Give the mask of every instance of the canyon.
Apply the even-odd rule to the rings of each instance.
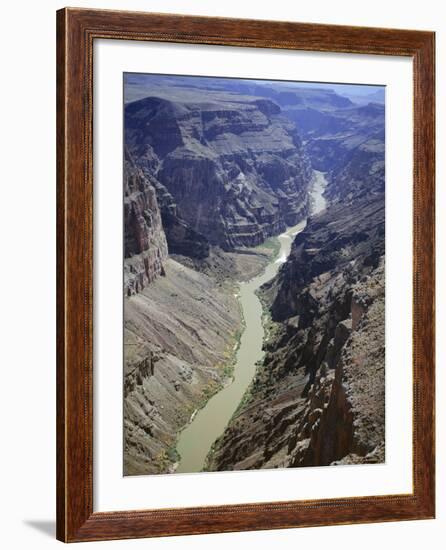
[[[311,176],[311,167],[294,124],[282,115],[280,107],[269,99],[213,90],[196,92],[183,88],[176,94],[161,87],[153,97],[148,97],[132,102],[125,107],[125,142],[142,172],[156,178],[158,185],[175,204],[183,219],[190,228],[206,238],[210,245],[217,245],[226,250],[239,246],[256,246],[270,236],[278,234],[302,220],[308,213],[307,191]]]
[[[357,215],[346,217],[344,205],[329,209],[311,219],[304,230],[295,237],[289,258],[274,281],[262,289],[264,303],[271,315],[268,328],[270,334],[265,343],[265,357],[258,369],[245,401],[214,446],[209,459],[209,469],[239,469],[321,465],[327,465],[342,459],[360,462],[374,458],[379,461],[384,459],[384,275],[383,233],[384,225],[384,207],[380,199],[366,205],[358,205]]]
[[[385,282],[385,151],[384,106],[382,102],[360,102],[323,87],[261,81],[128,74],[125,83],[124,238],[124,475],[384,462],[385,456],[384,328]]]

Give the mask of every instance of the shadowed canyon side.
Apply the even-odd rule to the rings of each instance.
[[[234,361],[233,379],[231,383],[211,398],[202,410],[198,411],[189,424],[181,433],[178,440],[177,449],[181,458],[176,471],[180,473],[186,472],[201,471],[205,465],[206,457],[208,452],[215,440],[224,430],[238,406],[255,373],[257,365],[262,359],[264,354],[262,347],[264,335],[264,330],[262,320],[262,305],[256,294],[258,288],[275,276],[280,266],[287,257],[291,249],[292,235],[303,229],[305,221],[277,237],[279,248],[275,261],[271,261],[264,271],[257,276],[245,282],[240,282],[238,297],[244,321],[243,331]]]
[[[175,444],[177,432],[188,420],[192,412],[204,398],[218,389],[227,375],[225,368],[231,356],[232,341],[240,328],[240,316],[237,302],[230,294],[221,290],[213,279],[178,263],[167,256],[166,238],[161,221],[161,215],[154,187],[135,165],[127,151],[124,168],[124,191],[125,250],[124,271],[125,313],[124,336],[124,472],[128,475],[166,472],[175,461]]]
[[[192,88],[177,95],[170,90],[156,89],[157,93],[128,104],[125,111],[125,209],[125,297],[124,470],[125,475],[172,472],[179,458],[175,447],[179,432],[212,395],[230,381],[238,341],[243,328],[240,307],[236,297],[238,281],[248,280],[260,273],[275,253],[275,244],[261,246],[269,236],[278,234],[307,215],[309,205],[308,190],[312,180],[312,171],[293,124],[280,116],[280,108],[268,100],[210,91],[199,93]]]
[[[335,169],[328,177],[329,183],[324,195],[332,200],[327,209],[309,218],[307,227],[295,238],[289,258],[273,281],[262,288],[261,297],[270,317],[267,328],[269,335],[265,342],[265,357],[239,409],[209,454],[207,466],[208,470],[224,470],[383,462],[385,457],[384,316],[385,307],[384,271],[385,251],[384,142],[374,138],[367,139],[353,150],[341,170]]]
[[[311,167],[294,124],[282,114],[279,106],[271,100],[220,91],[183,89],[175,94],[161,87],[155,95],[128,104],[125,110],[126,132],[125,140],[139,167],[146,173],[156,176],[158,187],[171,195],[185,221],[196,231],[207,238],[210,243],[228,250],[238,246],[256,246],[272,235],[276,235],[305,218],[308,213],[308,186],[311,179]]]
[[[124,92],[124,475],[306,466],[384,461],[384,106],[375,88],[325,85],[196,77],[126,74]]]
[[[384,457],[384,252],[383,248],[384,212],[382,200],[358,208],[355,216],[343,206],[332,208],[312,219],[304,231],[295,238],[289,259],[272,285],[264,290],[263,301],[269,304],[272,317],[269,327],[270,336],[265,344],[266,356],[256,375],[242,408],[237,413],[214,448],[209,466],[212,470],[285,467],[303,465],[327,465],[341,459],[355,461],[381,461]]]
[[[124,162],[124,223],[125,231],[124,254],[124,288],[126,295],[130,296],[140,291],[164,272],[163,264],[167,256],[167,242],[163,228],[155,190],[149,181],[135,165],[133,159],[126,148]]]

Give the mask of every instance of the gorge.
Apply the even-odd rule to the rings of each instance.
[[[233,380],[209,400],[203,409],[196,411],[191,422],[181,433],[177,445],[177,449],[181,457],[181,461],[175,471],[179,473],[201,471],[204,465],[205,459],[215,440],[224,430],[244,395],[255,373],[257,364],[263,357],[263,345],[264,331],[262,323],[262,306],[256,295],[257,288],[275,276],[281,263],[285,261],[290,251],[292,238],[296,231],[302,230],[303,222],[278,236],[280,247],[277,260],[274,256],[261,274],[246,282],[240,282],[238,297],[241,309],[244,325],[237,352],[233,376]]]
[[[128,74],[125,81],[124,244],[124,475],[379,462],[384,461],[384,106],[378,103],[358,104],[326,87],[259,81],[140,75]]]

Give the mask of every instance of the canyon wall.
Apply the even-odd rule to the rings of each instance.
[[[165,77],[140,87],[137,82],[130,93],[126,90],[124,188],[125,258],[124,473],[130,475],[172,472],[175,468],[177,435],[198,408],[229,379],[236,342],[243,327],[233,282],[251,278],[267,263],[268,254],[245,250],[305,219],[308,225],[293,241],[291,253],[276,278],[261,289],[266,331],[265,355],[248,390],[228,426],[209,453],[206,469],[219,470],[286,467],[384,461],[384,424],[384,312],[385,220],[384,106],[377,103],[356,105],[330,90],[303,88],[296,91],[286,85],[222,79],[186,79]],[[327,210],[311,216],[313,168],[325,172]]]
[[[124,352],[124,475],[133,475],[165,473],[171,471],[177,458],[175,447],[178,433],[188,422],[194,411],[205,403],[210,396],[220,388],[229,375],[234,345],[241,329],[240,311],[235,297],[220,287],[214,279],[178,263],[171,259],[164,261],[165,276],[156,279],[138,293],[125,299]]]
[[[209,456],[208,469],[217,470],[284,467],[314,465],[328,465],[340,460],[355,462],[382,461],[384,456],[384,204],[380,197],[366,204],[358,203],[354,211],[346,205],[337,205],[310,220],[305,230],[296,237],[289,258],[272,284],[263,289],[263,299],[271,313],[265,350],[265,357],[243,402]]]
[[[308,218],[306,228],[295,238],[290,255],[274,280],[262,288],[261,297],[265,310],[266,339],[264,344],[265,356],[241,405],[208,456],[207,470],[223,470],[307,466],[349,463],[382,462],[385,456],[385,394],[384,379],[385,357],[385,217],[384,109],[381,104],[338,110],[297,107],[293,115],[300,122],[304,143],[314,167],[326,171],[328,184],[324,194],[329,203],[326,210]]]
[[[129,296],[142,290],[157,277],[164,273],[163,263],[167,257],[167,243],[161,220],[161,216],[155,190],[149,179],[136,166],[130,154],[126,148],[125,152],[123,181],[124,185],[124,293]]]
[[[298,126],[307,151],[314,169],[329,173],[330,177],[339,171],[344,169],[359,146],[369,140],[375,138],[383,144],[384,138],[385,110],[384,104],[373,103],[366,105],[352,105],[346,108],[338,109],[325,106],[322,109],[316,105],[298,108],[294,107],[284,110],[284,114]],[[383,153],[380,158],[383,160]]]
[[[158,181],[158,194],[168,193],[175,205],[176,213],[171,212],[171,219],[180,216],[189,227],[211,244],[229,250],[239,246],[256,246],[268,237],[280,233],[288,226],[296,224],[308,215],[308,190],[312,176],[311,167],[294,124],[282,115],[280,106],[269,99],[213,90],[194,91],[192,87],[182,87],[181,93],[160,87],[153,90],[156,94],[127,104],[125,110],[125,141],[141,170]],[[172,249],[168,233],[169,249]]]
[[[234,294],[233,282],[255,275],[267,261],[265,254],[244,254],[235,247],[257,245],[305,217],[309,209],[308,190],[313,173],[293,123],[281,115],[279,105],[268,99],[210,90],[198,92],[187,86],[176,92],[171,89],[155,89],[156,93],[129,103],[125,106],[124,221],[125,226],[124,433],[124,471],[127,476],[173,471],[177,457],[175,449],[176,438],[191,416],[229,378],[235,343],[242,328],[239,306]]]

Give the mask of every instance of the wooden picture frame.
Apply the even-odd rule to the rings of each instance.
[[[433,518],[435,505],[434,444],[434,46],[435,36],[432,32],[200,17],[66,8],[57,12],[57,539],[68,542],[238,531]],[[92,143],[93,44],[95,39],[152,41],[313,51],[406,56],[413,60],[414,123],[413,320],[413,493],[392,495],[154,510],[125,510],[118,512],[93,512],[93,235],[93,150]]]

